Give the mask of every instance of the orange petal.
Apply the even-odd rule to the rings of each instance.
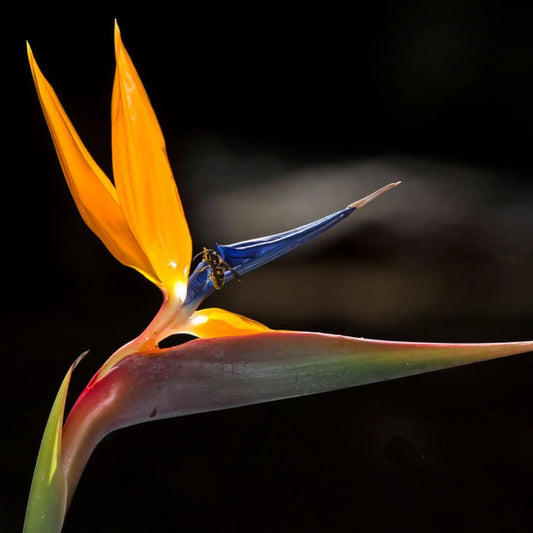
[[[192,254],[192,243],[186,220],[166,152],[164,139],[156,117],[141,81],[121,40],[119,29],[115,26],[116,69],[112,105],[112,136],[114,177],[120,204],[130,227],[164,285],[181,299],[185,297],[188,273]]]
[[[27,51],[32,74],[39,98],[66,181],[80,213],[87,225],[102,241],[113,255],[123,264],[136,268],[152,281],[156,281],[156,275],[143,251],[139,246],[130,230],[119,205],[116,191],[112,184],[87,151],[60,103],[53,89],[41,72],[28,44]]]
[[[260,323],[238,314],[232,313],[226,310],[217,308],[210,308],[197,311],[192,314],[182,331],[204,338],[246,335],[271,331],[268,327]]]

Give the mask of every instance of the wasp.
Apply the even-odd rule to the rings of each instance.
[[[241,280],[241,276],[225,261],[222,258],[216,251],[204,247],[202,252],[196,255],[193,259],[201,255],[202,257],[202,262],[207,263],[199,272],[210,269],[208,279],[212,281],[213,286],[216,290],[220,290],[224,284],[225,280],[225,272],[229,270],[239,282]]]

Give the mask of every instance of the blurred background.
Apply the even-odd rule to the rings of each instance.
[[[26,38],[90,152],[111,176],[109,112],[113,74],[113,19],[118,18],[124,41],[143,80],[160,121],[197,252],[202,249],[289,229],[330,213],[398,178],[403,183],[312,243],[226,287],[207,301],[281,329],[311,330],[382,339],[453,342],[513,341],[533,339],[533,165],[530,158],[533,74],[530,11],[481,1],[353,4],[350,13],[327,7],[292,9],[265,3],[242,8],[177,5],[172,12],[156,2],[140,8],[28,9],[11,18],[3,49],[6,135],[3,245],[5,253],[3,338],[5,378],[2,404],[10,429],[1,461],[10,489],[0,506],[0,521],[8,532],[20,530],[42,429],[63,374],[79,352],[92,350],[74,375],[69,402],[73,401],[99,366],[117,348],[141,332],[159,308],[160,294],[140,276],[116,262],[82,221],[67,190],[35,93],[25,54]],[[460,527],[486,531],[526,531],[533,518],[533,419],[531,412],[533,361],[529,355],[516,357],[328,394],[154,423],[116,432],[98,447],[79,485],[64,531],[350,531],[382,531],[401,526],[416,531],[447,531]]]

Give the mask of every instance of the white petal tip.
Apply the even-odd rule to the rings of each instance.
[[[359,209],[383,193],[395,187],[401,183],[401,181],[397,181],[389,184],[372,193],[361,199],[352,203],[347,206],[349,208]]]

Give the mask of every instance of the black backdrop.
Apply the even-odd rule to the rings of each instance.
[[[2,469],[9,488],[0,505],[0,519],[10,531],[19,531],[42,429],[62,375],[80,351],[92,349],[72,380],[70,402],[111,352],[140,332],[157,310],[160,295],[137,274],[116,263],[80,220],[64,183],[34,91],[25,56],[25,38],[96,160],[110,173],[109,105],[113,70],[113,19],[117,16],[123,36],[160,119],[197,250],[208,240],[247,238],[248,213],[216,207],[234,193],[254,200],[271,185],[290,208],[304,204],[313,187],[290,188],[291,176],[317,175],[325,197],[338,192],[335,168],[360,168],[376,177],[376,187],[401,176],[405,184],[382,200],[381,213],[401,211],[397,218],[350,220],[350,229],[332,233],[321,245],[278,262],[215,295],[210,302],[284,329],[306,329],[377,338],[466,342],[526,340],[533,338],[531,215],[533,204],[530,152],[532,111],[531,12],[477,2],[460,2],[357,5],[351,13],[329,6],[292,8],[262,4],[240,8],[177,5],[172,13],[154,3],[137,8],[19,10],[4,21],[5,150],[4,155],[4,362],[3,413],[8,430],[3,440]],[[487,531],[525,531],[532,520],[533,428],[530,405],[533,364],[529,356],[518,357],[312,397],[158,422],[124,430],[108,437],[91,458],[68,517],[64,531],[334,531],[407,529],[441,531],[467,527]],[[435,225],[419,214],[412,229],[400,214],[425,204],[426,216],[441,209],[441,197],[449,220]],[[256,213],[258,226],[280,215],[266,199]],[[329,212],[304,210],[299,224]],[[353,194],[362,196],[372,189],[359,187],[355,170]],[[437,191],[429,201],[415,190]],[[346,306],[348,277],[355,284]],[[374,170],[385,162],[392,175]],[[242,234],[223,226],[232,220]]]

